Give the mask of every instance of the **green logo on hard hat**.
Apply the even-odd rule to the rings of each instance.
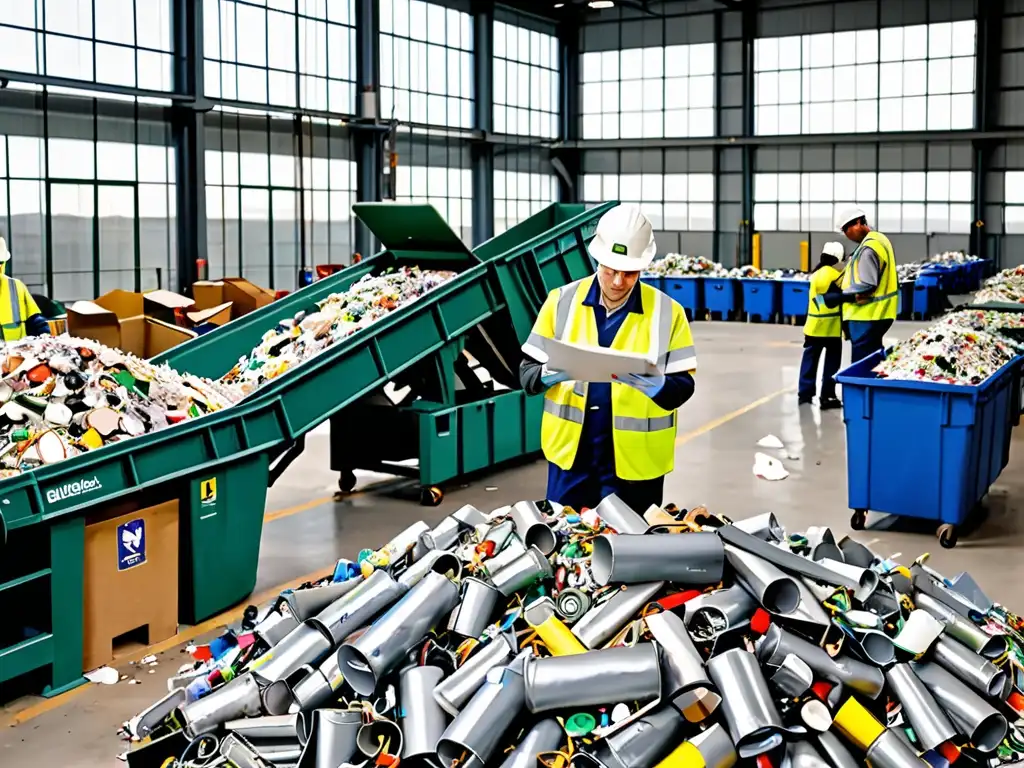
[[[621,244],[614,243],[611,248],[612,253],[619,255],[627,255],[627,250],[626,246]]]

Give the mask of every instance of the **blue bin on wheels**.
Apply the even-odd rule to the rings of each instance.
[[[714,314],[719,314],[722,320],[729,320],[734,318],[738,311],[740,295],[740,284],[735,278],[717,278],[705,277],[704,282],[704,305],[710,319],[714,319]]]
[[[669,277],[662,278],[662,285],[658,286],[661,290],[680,304],[686,312],[688,319],[692,321],[703,313],[704,307],[704,279],[700,277]]]
[[[927,271],[923,270],[915,280],[912,309],[912,319],[926,320],[938,312],[945,281],[944,276],[938,270],[931,269]]]
[[[908,320],[913,319],[915,290],[915,281],[907,281],[899,284],[899,294],[897,314],[899,319],[904,320]]]
[[[760,322],[770,322],[781,312],[781,286],[780,281],[754,278],[740,278],[742,293],[742,310],[747,316],[747,320],[756,320]]]
[[[841,384],[847,443],[848,503],[854,513],[850,523],[855,530],[863,529],[868,510],[941,522],[937,532],[943,548],[955,546],[959,527],[976,507],[1008,462],[1015,385],[1019,386],[1019,358],[1013,359],[978,387],[931,382],[889,380],[877,377],[871,370],[884,358],[881,351],[841,371],[836,380]]]
[[[783,317],[789,319],[794,323],[802,324],[806,318],[809,296],[809,281],[792,279],[783,279],[778,281],[781,285],[781,313]]]

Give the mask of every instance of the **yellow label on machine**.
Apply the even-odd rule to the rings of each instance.
[[[201,489],[200,494],[201,504],[204,506],[215,504],[217,500],[217,482],[216,478],[211,478],[201,481]]]

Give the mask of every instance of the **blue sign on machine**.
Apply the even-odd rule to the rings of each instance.
[[[146,563],[145,521],[141,519],[135,519],[119,525],[117,530],[118,544],[118,570],[123,571]]]

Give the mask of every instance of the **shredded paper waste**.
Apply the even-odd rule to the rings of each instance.
[[[976,293],[973,301],[974,305],[994,302],[1017,303],[1024,303],[1024,266],[1019,266],[1014,268],[1006,269],[985,281],[984,287]]]
[[[402,268],[379,275],[365,275],[344,293],[336,294],[279,323],[265,334],[260,344],[217,382],[178,372],[166,365],[159,366],[94,341],[66,336],[26,338],[0,346],[3,378],[0,382],[0,479],[125,439],[138,436],[233,405],[269,381],[451,279],[455,272]]]
[[[411,763],[438,768],[678,768],[730,768],[735,764],[849,768],[863,761],[878,768],[944,767],[956,762],[993,765],[1021,760],[1024,744],[1017,725],[1024,706],[1023,620],[989,599],[967,573],[948,579],[919,559],[908,567],[821,526],[789,536],[770,512],[735,522],[702,509],[651,508],[642,516],[612,495],[591,511],[526,500],[487,514],[467,505],[432,527],[419,522],[376,551],[365,550],[317,583],[285,593],[261,611],[251,606],[241,627],[193,650],[194,659],[168,681],[168,694],[123,726],[129,765],[347,768]]]
[[[974,386],[982,383],[1024,351],[1024,314],[1010,312],[963,310],[949,314],[938,322],[894,346],[874,370],[879,376],[895,380],[915,380]],[[1013,336],[1014,330],[1023,335]]]
[[[693,256],[677,254],[669,254],[653,262],[644,273],[648,276],[663,277],[690,277],[699,276],[703,277],[749,279],[753,278],[764,279],[795,279],[804,280],[809,279],[809,274],[789,269],[761,270],[751,265],[729,268],[702,256]]]

